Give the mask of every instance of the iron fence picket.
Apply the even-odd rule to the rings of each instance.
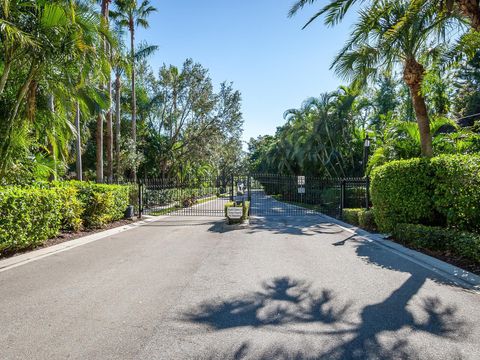
[[[327,179],[323,178],[268,174],[247,174],[210,177],[191,179],[169,179],[149,178],[142,181],[143,185],[140,189],[143,202],[143,214],[152,215],[159,215],[163,214],[189,216],[213,216],[224,217],[224,205],[231,200],[239,202],[250,201],[250,214],[254,216],[281,216],[306,215],[322,213],[335,217],[341,216],[342,208],[361,207],[369,208],[368,179],[362,178]]]

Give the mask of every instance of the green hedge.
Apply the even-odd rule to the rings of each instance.
[[[435,210],[444,217],[447,226],[465,230],[480,231],[480,156],[456,155],[451,156],[442,156],[432,159],[431,164],[435,173],[435,177],[433,199],[435,206]]]
[[[13,251],[36,246],[40,244],[49,238],[54,237],[59,233],[62,223],[62,215],[64,208],[62,193],[54,189],[6,187],[0,189],[0,252],[7,251]]]
[[[0,252],[11,252],[37,246],[50,238],[57,236],[61,230],[72,231],[79,231],[83,226],[90,227],[99,227],[116,220],[123,218],[125,210],[129,203],[130,186],[96,184],[72,181],[66,182],[38,183],[34,186],[22,187],[9,186],[0,188]]]
[[[362,210],[358,215],[359,221],[359,226],[364,229],[370,231],[376,231],[377,229],[377,225],[375,221],[374,214],[373,210],[369,210],[363,209]]]
[[[433,194],[431,189],[432,181],[432,170],[429,161],[424,159],[410,159],[412,160],[394,161],[389,163],[376,169],[372,174],[371,185],[371,194],[374,211],[375,219],[380,231],[389,232],[393,230],[396,224],[401,223],[431,223],[435,216],[433,204]]]
[[[417,159],[394,161],[378,168],[372,173],[371,190],[375,219],[381,231],[391,232],[397,223],[404,223],[446,226],[463,230],[480,231],[480,156],[464,155],[444,155],[430,160],[424,159]]]
[[[356,208],[354,209],[343,209],[342,215],[342,219],[346,222],[350,224],[355,226],[359,226],[359,214],[364,210],[362,209]]]
[[[369,210],[360,208],[356,208],[354,209],[343,209],[342,218],[344,221],[352,225],[357,226],[369,231],[376,231],[377,227],[375,222],[373,210]]]
[[[129,204],[130,196],[130,191],[129,186],[100,184],[81,182],[71,182],[78,190],[78,197],[83,204],[84,212],[82,218],[85,226],[91,228],[96,228],[101,227],[110,222],[123,219],[125,210]]]
[[[396,240],[406,245],[413,246],[417,248],[438,251],[448,251],[456,255],[478,262],[480,262],[480,235],[464,231],[434,227],[416,224],[398,224],[394,230],[393,235]]]

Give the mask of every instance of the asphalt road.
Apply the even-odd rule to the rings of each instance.
[[[298,216],[294,217],[275,217],[254,221],[250,228],[227,232],[218,218],[171,217],[0,273],[0,359],[261,359],[290,360],[339,359],[480,359],[480,295],[454,285],[433,273],[378,246],[355,238],[319,216]]]

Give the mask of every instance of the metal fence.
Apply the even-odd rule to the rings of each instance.
[[[250,216],[281,216],[306,215],[322,213],[335,217],[340,217],[344,208],[362,208],[369,207],[368,179],[362,178],[329,179],[299,176],[291,176],[268,174],[248,174],[178,180],[168,179],[143,179],[138,186],[138,209],[140,214],[157,215],[208,216],[224,216],[225,204],[231,201],[241,202],[250,201]]]

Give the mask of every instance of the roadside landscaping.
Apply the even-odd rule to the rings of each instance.
[[[391,234],[391,239],[411,248],[422,251],[476,273],[480,275],[480,156],[464,155],[445,155],[430,159],[415,159],[394,161],[378,168],[373,172],[371,183],[372,210],[358,209],[345,209],[342,214],[344,221],[368,230]]]
[[[10,186],[0,187],[0,257],[27,249],[31,249],[42,245],[49,239],[57,238],[61,233],[77,233],[81,231],[90,231],[94,229],[100,229],[113,222],[119,221],[124,218],[125,211],[130,202],[131,187],[127,186],[99,184],[74,181],[68,182],[43,182],[30,186]]]

